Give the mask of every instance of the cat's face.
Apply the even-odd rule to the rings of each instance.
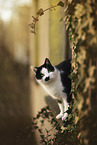
[[[38,82],[42,83],[43,84],[47,84],[54,80],[56,76],[56,71],[55,67],[51,64],[49,59],[47,58],[46,57],[44,64],[39,67],[34,67],[33,70],[36,78]]]

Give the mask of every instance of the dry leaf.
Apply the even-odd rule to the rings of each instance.
[[[37,15],[38,15],[42,16],[44,13],[43,9],[41,7],[37,13]]]
[[[75,16],[78,18],[84,15],[86,11],[83,5],[81,4],[76,4],[75,9]]]

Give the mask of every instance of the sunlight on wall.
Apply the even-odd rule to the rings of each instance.
[[[12,14],[16,7],[18,6],[22,6],[26,5],[27,6],[31,6],[32,4],[32,0],[13,0],[15,1],[11,0],[0,0],[0,19],[6,22],[10,21],[11,19]]]
[[[9,21],[10,21],[12,15],[12,11],[8,9],[9,10],[3,10],[3,12],[1,14],[1,19],[6,22]]]
[[[31,6],[32,2],[32,0],[18,0],[17,4],[20,5],[24,5]]]

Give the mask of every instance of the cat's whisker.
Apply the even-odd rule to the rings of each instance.
[[[36,71],[34,66],[32,66],[30,67],[34,74],[36,74]]]
[[[35,69],[34,68],[34,66],[30,66],[31,70]]]

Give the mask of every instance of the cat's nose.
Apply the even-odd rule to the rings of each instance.
[[[49,77],[47,77],[46,76],[45,81],[47,81],[51,78]]]

